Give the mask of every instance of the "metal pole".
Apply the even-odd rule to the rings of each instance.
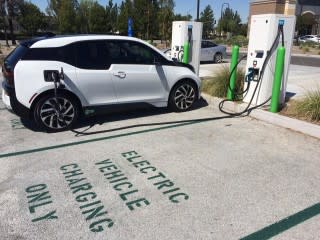
[[[220,22],[220,37],[222,33],[222,22],[223,12],[223,8],[226,4],[227,5],[229,9],[230,7],[229,3],[223,3],[221,7],[221,11]]]
[[[230,82],[228,86],[227,95],[227,99],[230,100],[234,100],[234,93],[237,76],[237,66],[239,54],[239,46],[235,45],[234,44],[232,51],[232,58],[230,68],[231,73]]]
[[[222,4],[221,9],[220,22],[220,35],[221,37],[222,29],[222,22],[223,8],[224,4]]]
[[[270,112],[277,113],[278,111],[279,103],[279,99],[281,86],[284,68],[285,56],[285,49],[284,47],[280,47],[277,52],[277,56],[276,61],[274,78],[272,94],[271,103]]]
[[[197,21],[201,20],[199,18],[200,4],[200,0],[197,0]]]

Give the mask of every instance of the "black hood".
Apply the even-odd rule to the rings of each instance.
[[[195,73],[195,70],[193,66],[189,64],[184,63],[176,61],[174,61],[174,63],[176,66],[185,67],[189,69],[193,72]]]

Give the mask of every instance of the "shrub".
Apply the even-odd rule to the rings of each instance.
[[[320,121],[320,88],[316,89],[318,90],[308,92],[305,97],[301,100],[296,101],[293,106],[293,109],[297,116],[300,117],[304,118],[310,121]]]
[[[243,47],[248,46],[248,41],[247,37],[240,35],[235,35],[237,36],[232,36],[228,41],[227,43],[230,45],[237,45]]]
[[[310,52],[310,51],[309,47],[303,47],[302,52],[303,50],[303,54],[304,53]]]
[[[225,98],[228,88],[229,84],[230,70],[227,68],[222,68],[216,75],[211,78],[203,80],[202,85],[202,91],[210,95],[223,98],[224,96]],[[243,91],[244,79],[244,72],[242,69],[237,71],[237,78],[236,83],[235,92],[241,92]],[[241,99],[241,95],[235,98],[237,100]]]
[[[303,43],[299,46],[302,46],[302,48],[305,47],[314,48],[318,47],[318,44],[314,42],[307,42]]]

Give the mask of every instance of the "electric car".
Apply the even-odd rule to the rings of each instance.
[[[222,63],[224,58],[226,57],[226,47],[221,45],[218,45],[208,40],[202,40],[201,44],[200,61],[204,62],[208,61],[212,61],[215,63]],[[170,49],[165,49],[163,52],[165,53],[167,57],[171,58],[171,49],[169,48]]]
[[[2,69],[4,77],[2,99],[7,107],[12,109],[16,114],[23,118],[33,118],[38,126],[48,131],[60,131],[70,128],[84,111],[105,106],[120,107],[120,105],[146,104],[158,107],[169,107],[174,111],[180,112],[189,110],[200,97],[200,86],[201,82],[191,65],[175,62],[169,59],[160,51],[151,45],[137,38],[104,35],[68,36],[42,37],[22,42],[5,60]]]

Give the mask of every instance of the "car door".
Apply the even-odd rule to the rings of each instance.
[[[215,55],[218,50],[217,45],[215,43],[208,41],[207,44],[207,50],[208,58],[209,60],[207,61],[213,61],[214,59],[214,57]]]
[[[201,48],[200,61],[208,61],[207,45],[207,41],[202,41],[201,44]]]
[[[117,97],[118,103],[150,102],[155,102],[166,101],[168,93],[166,89],[166,83],[161,73],[162,66],[155,64],[156,52],[143,44],[135,41],[126,40],[108,41],[110,54],[111,68],[113,80]]]
[[[94,41],[85,41],[79,42],[75,44],[76,60],[76,71],[77,77],[76,82],[76,86],[80,93],[85,99],[89,105],[97,105],[112,104],[117,102],[114,85],[113,82],[112,73],[110,69],[109,54],[107,46],[105,40],[98,40]]]

